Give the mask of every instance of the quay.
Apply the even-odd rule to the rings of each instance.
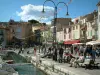
[[[30,62],[38,68],[45,72],[46,73],[48,74],[46,75],[100,75],[100,69],[87,70],[89,69],[85,70],[85,69],[80,67],[76,68],[72,67],[71,66],[70,68],[68,63],[60,63],[56,62],[51,59],[47,58],[42,58],[40,57],[44,54],[41,54],[37,53],[35,57],[34,54],[30,53],[32,54],[27,54],[27,52],[22,53],[24,54],[19,54],[22,55],[24,57]],[[15,52],[17,52],[16,50]]]

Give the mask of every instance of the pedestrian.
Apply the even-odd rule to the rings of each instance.
[[[53,60],[57,61],[57,49],[55,45],[53,48],[54,53],[53,51]]]
[[[73,46],[70,47],[71,53],[72,55],[73,53]]]
[[[96,48],[94,47],[93,46],[91,54],[92,56],[92,60],[95,61],[96,53]]]
[[[36,47],[34,47],[34,54],[36,57]]]
[[[63,55],[64,49],[61,47],[59,50],[59,63],[62,63]]]
[[[20,48],[20,49],[18,53],[19,55],[22,51],[23,54],[22,47],[21,45]]]
[[[48,50],[49,52],[50,54],[51,52],[51,48],[50,46]]]
[[[92,46],[91,45],[87,45],[86,49],[84,53],[84,56],[85,58],[87,54],[90,54],[91,55],[92,50]]]
[[[79,53],[79,48],[77,47],[75,47],[75,53],[77,56],[78,51]]]
[[[79,55],[82,54],[83,54],[84,50],[83,46],[81,45],[80,44],[79,51]]]

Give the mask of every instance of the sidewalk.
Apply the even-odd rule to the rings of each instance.
[[[69,75],[100,75],[100,69],[93,69],[93,70],[89,70],[87,69],[86,71],[85,68],[74,68],[74,67],[69,67],[69,64],[68,63],[59,63],[52,60],[52,59],[48,59],[48,58],[40,58],[42,62],[42,65],[46,65],[46,66],[52,66],[53,64],[54,68],[56,70],[55,74],[53,74],[53,71],[49,71],[52,72],[52,75],[56,75],[57,74],[57,75],[67,75],[68,73]],[[37,57],[36,56],[33,56],[33,54],[28,54],[25,51],[24,54],[20,54],[26,57],[26,56],[32,59],[31,60],[33,64],[35,63],[33,61],[38,61],[36,60]],[[38,53],[37,53],[37,56],[38,56]],[[58,72],[58,71],[61,71],[61,72]],[[63,74],[60,73],[63,72]],[[59,70],[57,71],[57,70]],[[29,50],[29,49],[28,49]],[[17,51],[16,52],[17,52]],[[65,74],[64,74],[65,73]]]

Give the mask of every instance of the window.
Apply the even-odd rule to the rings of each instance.
[[[99,16],[99,23],[100,21],[100,14]]]
[[[68,28],[66,31],[66,35],[68,32]]]
[[[86,23],[86,19],[84,19],[84,23]]]
[[[73,39],[75,39],[75,33],[73,33]]]
[[[74,26],[74,31],[76,28],[76,26]]]
[[[90,36],[90,31],[88,31],[88,36]]]
[[[66,39],[66,35],[64,35],[64,39]]]
[[[89,31],[87,31],[87,36],[89,36]]]
[[[17,27],[16,29],[17,30],[15,31],[20,33],[21,31],[21,27]]]
[[[89,27],[89,23],[87,21],[87,27]]]
[[[90,34],[92,37],[92,31],[91,29],[91,34]]]
[[[78,26],[76,26],[76,29],[78,29]]]
[[[66,33],[66,29],[64,27],[64,33]]]
[[[75,27],[73,27],[73,30],[75,30]]]
[[[71,38],[71,34],[69,34],[69,40]]]

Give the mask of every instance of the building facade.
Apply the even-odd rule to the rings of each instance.
[[[71,22],[71,18],[57,18],[56,28],[57,32],[56,36],[58,44],[59,43],[61,43],[65,41],[70,39],[70,35],[68,34],[66,34],[66,32],[70,33],[68,32],[69,30],[69,22]],[[68,37],[68,35],[69,35],[69,36]]]
[[[98,40],[100,40],[100,0],[97,5],[98,7],[98,34],[97,32],[98,36]]]

